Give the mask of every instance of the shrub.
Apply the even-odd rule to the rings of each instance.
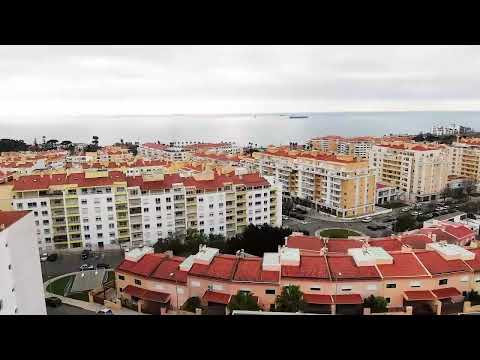
[[[191,297],[185,302],[181,308],[183,309],[181,310],[192,312],[194,313],[195,312],[197,308],[201,308],[201,302],[199,297]]]

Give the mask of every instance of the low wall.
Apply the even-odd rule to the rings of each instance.
[[[364,308],[363,313],[363,315],[412,315],[413,311],[413,307],[411,306],[407,306],[404,312],[398,311],[400,312],[395,312],[377,313],[371,313],[371,309],[369,308]]]
[[[472,306],[470,301],[465,301],[464,304],[463,312],[465,313],[476,312],[480,312],[480,305],[478,305]]]

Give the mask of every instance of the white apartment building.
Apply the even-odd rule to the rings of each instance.
[[[473,131],[473,129],[469,127],[465,127],[460,125],[454,124],[444,126],[440,125],[436,125],[432,127],[432,135],[438,136],[455,135],[464,134],[469,133]]]
[[[480,139],[471,138],[473,139],[464,139],[461,141],[454,142],[449,149],[449,163],[451,164],[449,175],[461,176],[478,182],[480,181]]]
[[[369,157],[370,167],[376,170],[377,181],[389,186],[395,187],[400,191],[399,196],[405,200],[410,202],[435,200],[438,195],[447,185],[449,170],[449,152],[446,146],[433,146],[410,143],[391,143],[389,144],[381,144],[373,146]]]
[[[36,246],[35,230],[33,214],[27,211],[10,211],[6,212],[0,212],[0,315],[46,315],[46,308],[43,287],[42,274],[38,247]]]
[[[13,182],[12,197],[12,207],[17,210],[31,210],[34,221],[38,245],[42,251],[47,250],[83,247],[106,247],[118,244],[139,245],[145,242],[151,244],[175,234],[183,234],[191,227],[207,234],[220,234],[230,237],[242,231],[247,224],[261,224],[266,223],[281,227],[281,189],[256,174],[234,175],[234,174],[222,175],[211,172],[192,177],[181,177],[178,173],[153,176],[127,176],[119,171],[44,175],[36,175],[21,177]]]

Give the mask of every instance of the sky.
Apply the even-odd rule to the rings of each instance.
[[[40,123],[52,126],[71,116],[103,116],[136,115],[269,113],[296,112],[411,111],[461,111],[480,110],[480,46],[101,46],[0,46],[0,131],[9,125],[19,128],[36,130]],[[84,126],[94,126],[94,120],[85,120]]]

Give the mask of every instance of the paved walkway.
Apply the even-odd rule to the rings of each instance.
[[[90,311],[95,312],[95,313],[102,309],[104,309],[106,306],[95,303],[91,303],[66,297],[51,293],[47,291],[47,287],[50,283],[63,277],[73,275],[78,273],[71,273],[65,274],[60,276],[56,278],[50,279],[44,283],[44,288],[45,298],[52,297],[57,297],[61,299],[63,303],[72,306],[84,309]],[[116,315],[146,315],[148,314],[139,313],[130,309],[122,307],[121,309],[112,309],[112,312]]]
[[[326,214],[312,210],[308,214],[304,215],[309,218],[333,222],[344,223],[353,222],[357,222],[366,217],[372,217],[385,214],[393,212],[392,210],[378,207],[375,208],[375,213],[359,217],[353,218],[339,218],[335,216]]]

